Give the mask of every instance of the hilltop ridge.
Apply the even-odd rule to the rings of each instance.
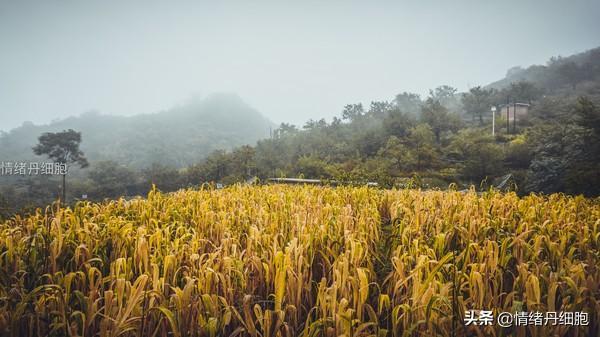
[[[244,102],[238,95],[229,93],[217,93],[202,99],[194,99],[170,109],[155,113],[127,116],[104,115],[98,112],[87,112],[77,116],[55,121],[45,125],[36,125],[27,121],[21,126],[0,135],[0,159],[14,161],[35,159],[31,149],[37,142],[37,137],[44,132],[54,132],[66,129],[73,129],[82,133],[82,149],[91,162],[106,160],[112,160],[133,168],[145,167],[155,162],[161,162],[177,167],[182,167],[198,161],[214,150],[221,149],[228,149],[247,144],[254,144],[257,140],[267,137],[272,123],[259,112]]]

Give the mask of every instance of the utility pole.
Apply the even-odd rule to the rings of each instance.
[[[492,116],[492,135],[494,138],[495,134],[495,122],[496,106],[492,106],[491,108]]]
[[[514,106],[513,104],[513,133],[516,134],[516,120],[517,116],[516,113],[517,103],[515,102],[513,102]]]
[[[511,133],[510,132],[509,114],[510,107],[510,103],[509,102],[510,98],[511,97],[507,96],[506,110],[507,110],[506,118],[507,128],[507,134]]]

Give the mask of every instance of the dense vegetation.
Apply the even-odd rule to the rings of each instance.
[[[207,119],[219,120],[210,126],[235,124],[232,130],[260,131],[254,117],[242,118],[229,110],[240,111],[239,105],[232,106],[215,99],[203,105],[203,118],[191,118],[193,109],[183,107],[168,114],[132,118],[122,127],[103,127],[104,116],[92,128],[111,131],[105,135],[75,124],[85,118],[71,119],[72,127],[83,133],[82,148],[90,160],[90,168],[70,175],[67,201],[85,195],[94,200],[145,194],[153,183],[164,192],[208,182],[230,184],[256,178],[263,180],[270,177],[306,177],[360,183],[374,181],[385,187],[395,186],[446,187],[453,183],[464,189],[472,184],[484,188],[510,176],[508,186],[522,195],[532,192],[582,194],[595,197],[600,194],[600,48],[569,57],[551,59],[547,65],[510,69],[506,78],[487,87],[474,87],[464,94],[449,86],[434,88],[426,98],[406,92],[398,95],[391,101],[373,102],[367,107],[357,103],[345,106],[340,116],[329,122],[310,120],[301,128],[285,123],[276,128],[270,138],[260,140],[253,146],[245,145],[231,149],[232,144],[253,144],[252,137],[219,133],[184,132]],[[47,204],[60,195],[54,179],[36,177],[9,182],[0,192],[0,211],[7,215],[15,210]],[[40,128],[29,126],[14,130],[2,138],[2,158],[19,158],[17,153],[30,153]],[[507,102],[532,104],[528,114],[507,125],[504,114],[497,115],[495,137],[491,133],[491,105],[500,107]],[[108,142],[100,156],[96,151],[99,142]],[[236,137],[237,141],[221,143]],[[65,122],[53,126],[63,128]],[[11,146],[18,139],[20,146]],[[155,132],[162,122],[161,132]]]
[[[599,330],[600,308],[600,205],[597,200],[561,195],[518,197],[515,193],[397,190],[345,187],[237,186],[222,189],[183,190],[169,195],[152,190],[146,199],[116,200],[100,204],[82,203],[72,209],[48,208],[29,217],[17,217],[0,225],[0,334],[16,336],[421,336],[507,335],[522,336],[591,336]],[[474,309],[501,311],[581,311],[589,313],[589,326],[534,326],[504,329],[497,325],[465,327],[462,322],[464,311]]]
[[[461,95],[449,86],[437,87],[425,100],[414,94],[402,93],[390,102],[372,102],[368,109],[359,104],[346,105],[341,116],[328,123],[324,120],[307,122],[301,130],[292,125],[282,124],[272,139],[260,141],[255,148],[243,148],[229,153],[215,152],[204,162],[187,170],[189,181],[240,181],[249,171],[261,178],[269,176],[286,176],[361,181],[372,180],[387,186],[402,184],[409,178],[424,186],[446,187],[450,182],[461,185],[491,183],[493,179],[511,173],[519,192],[564,192],[576,194],[596,195],[600,194],[600,48],[573,57],[552,59],[547,66],[535,66],[525,70],[511,70],[507,76],[508,83],[497,89],[501,82],[485,88],[476,87]],[[527,116],[511,122],[507,131],[505,116],[499,115],[496,120],[496,136],[491,135],[491,106],[500,106],[507,101],[528,103],[532,106]]]

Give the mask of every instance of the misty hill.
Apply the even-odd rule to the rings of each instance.
[[[509,71],[508,76],[486,88],[476,87],[463,94],[446,84],[433,89],[425,99],[416,94],[403,92],[390,101],[375,101],[365,108],[361,103],[346,105],[340,116],[331,122],[310,120],[300,128],[285,123],[275,130],[273,138],[262,140],[253,148],[240,149],[229,153],[216,153],[186,171],[183,179],[192,184],[208,181],[236,182],[248,177],[246,172],[251,172],[261,179],[272,177],[299,177],[352,182],[376,182],[383,186],[416,186],[445,188],[451,184],[462,187],[494,185],[507,186],[506,181],[520,193],[537,192],[550,193],[559,192],[600,196],[600,47],[584,53],[565,58],[553,58],[547,65]],[[515,119],[509,125],[503,115],[496,115],[494,132],[491,118],[476,118],[490,115],[490,107],[503,104],[508,96],[513,101],[531,102],[529,111]]]
[[[523,81],[532,83],[538,88],[543,89],[545,94],[572,94],[579,90],[578,94],[593,94],[598,82],[600,82],[600,47],[566,57],[554,57],[549,60],[546,65],[533,65],[527,68],[518,67],[514,67],[508,70],[505,78],[487,85],[488,88],[501,89],[508,87],[512,83],[523,82]]]
[[[201,100],[195,100],[159,113],[138,115],[129,117],[105,115],[95,112],[90,112],[53,122],[47,125],[36,125],[27,121],[21,126],[0,135],[0,157],[2,161],[41,160],[34,156],[31,149],[37,142],[37,137],[44,132],[52,132],[73,129],[82,133],[82,149],[91,162],[106,160],[112,160],[132,168],[146,167],[156,162],[175,167],[181,167],[197,162],[211,152],[218,149],[228,149],[247,144],[253,144],[258,140],[268,136],[271,123],[257,111],[245,103],[239,96],[232,94],[216,94]]]

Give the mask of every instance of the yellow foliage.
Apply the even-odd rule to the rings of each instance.
[[[383,191],[366,187],[265,186],[234,186],[219,190],[204,188],[163,194],[153,188],[146,199],[79,204],[73,209],[50,209],[24,217],[16,217],[0,224],[0,335],[39,336],[49,335],[100,336],[398,336],[506,335],[500,327],[464,327],[461,318],[465,310],[524,311],[584,311],[596,316],[600,310],[600,200],[558,195],[518,197],[515,193],[402,190]],[[562,335],[589,335],[594,327],[581,327],[569,330],[548,326],[527,332],[533,336]]]

